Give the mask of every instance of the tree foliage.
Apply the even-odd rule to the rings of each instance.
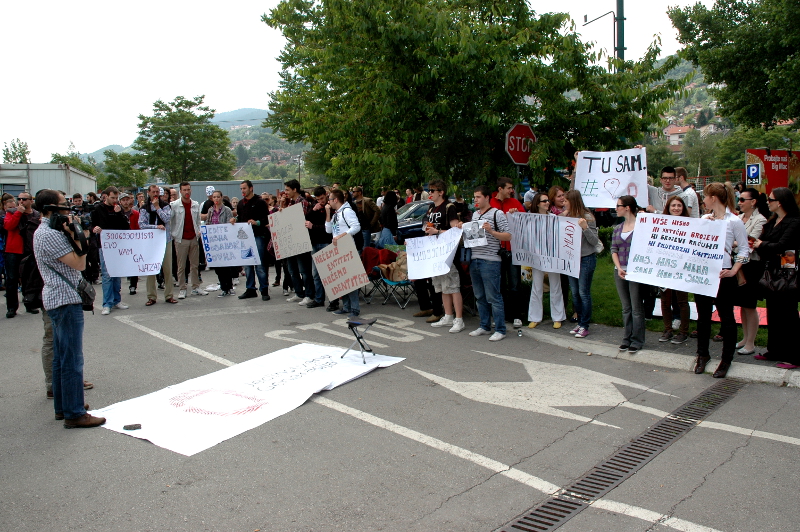
[[[800,76],[800,34],[794,25],[800,17],[800,3],[795,0],[718,0],[710,10],[698,2],[692,7],[669,9],[669,16],[679,32],[679,41],[686,46],[681,55],[702,68],[706,79],[709,83],[724,84],[716,90],[723,115],[730,117],[736,123],[751,127],[773,127],[776,122],[798,118],[800,114],[800,90],[796,81]]]
[[[23,142],[18,138],[11,141],[10,144],[4,142],[3,155],[3,162],[9,164],[31,164],[30,155],[30,151],[26,142]]]
[[[105,186],[113,185],[117,187],[129,188],[134,187],[139,188],[144,186],[148,180],[148,175],[146,171],[141,168],[141,157],[128,153],[118,153],[112,150],[106,150],[102,153],[105,157],[104,162],[104,172],[107,178]]]
[[[173,182],[198,180],[230,180],[231,172],[235,167],[235,159],[229,148],[229,139],[227,133],[220,127],[209,122],[215,111],[203,105],[204,95],[189,99],[179,96],[169,104],[159,100],[155,102],[153,116],[139,115],[139,136],[132,146],[142,154],[144,164],[154,172]]]
[[[745,149],[765,148],[789,150],[800,148],[800,135],[795,131],[791,131],[786,127],[779,127],[766,131],[762,128],[752,128],[738,127],[723,138],[717,143],[714,162],[715,166],[720,172],[731,169],[742,169],[745,165]]]
[[[83,160],[80,153],[76,148],[74,143],[70,142],[69,146],[65,154],[55,153],[51,154],[51,163],[62,164],[67,164],[88,174],[96,177],[101,173],[99,168],[93,158],[89,157],[88,161]]]
[[[515,122],[530,122],[539,137],[531,158],[534,178],[541,179],[554,168],[566,165],[575,149],[612,149],[630,145],[659,120],[665,101],[683,86],[683,80],[664,80],[664,75],[678,63],[674,57],[655,68],[657,49],[654,45],[642,61],[620,64],[621,74],[612,74],[597,65],[588,45],[579,41],[566,14],[535,14],[524,0],[373,0],[357,2],[346,0],[284,0],[263,19],[267,24],[282,31],[288,42],[279,58],[283,66],[280,89],[271,95],[271,115],[264,123],[292,141],[312,144],[308,165],[325,172],[331,180],[377,186],[416,182],[441,177],[459,181],[492,181],[500,175],[513,175],[514,166],[505,153],[504,134]]]

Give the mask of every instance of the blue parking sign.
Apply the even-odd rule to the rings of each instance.
[[[761,184],[761,168],[760,164],[746,164],[746,183],[748,186],[759,185]]]

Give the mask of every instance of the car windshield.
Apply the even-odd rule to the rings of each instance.
[[[413,202],[402,207],[398,212],[398,222],[405,222],[422,219],[426,213],[430,204],[429,200],[424,202]]]

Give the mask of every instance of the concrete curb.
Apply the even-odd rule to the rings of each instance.
[[[535,340],[584,353],[649,364],[661,367],[689,371],[693,369],[696,357],[645,349],[633,354],[624,351],[620,352],[617,346],[602,342],[584,339],[572,341],[562,334],[547,333],[525,328],[523,334]],[[727,376],[743,381],[765,383],[779,386],[800,387],[800,372],[772,367],[733,362]],[[713,373],[716,366],[712,356],[712,360],[708,365],[706,373]]]

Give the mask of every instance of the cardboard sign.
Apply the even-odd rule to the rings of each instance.
[[[452,264],[462,232],[461,228],[452,228],[439,235],[433,235],[405,240],[407,255],[408,278],[413,280],[424,279],[446,274]]]
[[[727,222],[676,216],[640,213],[636,221],[627,268],[627,280],[650,285],[664,287],[690,293],[716,297],[719,285],[719,277],[724,257]]]
[[[227,223],[223,224],[201,225],[200,232],[203,245],[203,249],[208,267],[247,266],[253,266],[261,264],[251,224],[241,223],[234,224]]]
[[[578,219],[546,214],[522,213],[513,213],[508,215],[511,237],[512,264],[532,267],[540,271],[563,274],[578,278],[580,271],[582,230],[578,224]]]
[[[316,253],[312,256],[327,296],[331,301],[370,283],[360,258],[352,236],[348,234]]]
[[[272,239],[274,252],[277,260],[281,260],[293,256],[312,251],[312,247],[308,230],[305,226],[305,220],[302,204],[296,204],[279,212],[269,215],[269,227]]]
[[[462,224],[464,248],[470,248],[488,245],[486,234],[486,231],[483,227],[484,222],[473,221],[471,222],[466,222]]]
[[[577,162],[574,189],[580,190],[585,207],[615,209],[617,199],[628,194],[635,197],[639,206],[648,206],[647,168],[646,149],[632,149],[609,152],[595,152],[585,151],[579,152]]]
[[[106,268],[110,277],[127,277],[156,275],[160,271],[166,247],[166,231],[157,229],[148,229],[144,230],[104,230],[100,232],[101,247]]]

